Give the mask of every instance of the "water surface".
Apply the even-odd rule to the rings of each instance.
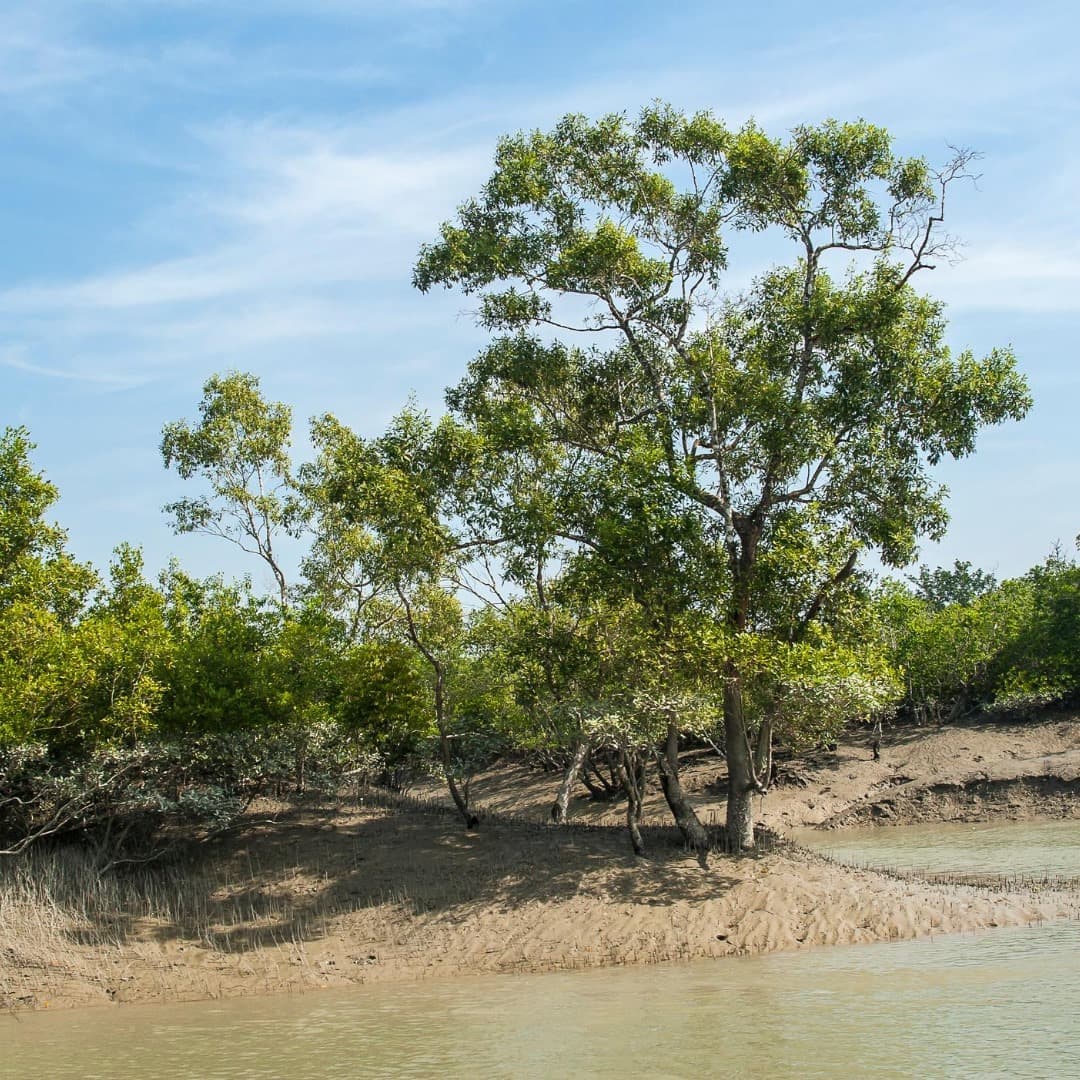
[[[530,976],[494,977],[172,1006],[132,1006],[0,1019],[0,1077],[24,1080],[133,1080],[396,1077],[702,1077],[1060,1077],[1080,1075],[1080,923],[1063,923],[983,934],[653,967]]]
[[[1080,878],[1080,819],[1030,822],[946,823],[856,828],[835,831],[801,830],[792,836],[798,842],[848,864],[938,873],[949,872],[1030,877]]]

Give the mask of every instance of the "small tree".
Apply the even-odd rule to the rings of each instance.
[[[1056,550],[1040,565],[1035,567],[1019,581],[1005,583],[1015,590],[1024,590],[1029,598],[1030,608],[1027,622],[1004,645],[1004,662],[997,686],[998,703],[1028,708],[1077,696],[1080,691],[1080,565]]]
[[[437,425],[411,406],[403,411],[380,438],[365,441],[329,415],[312,425],[317,458],[304,472],[305,489],[318,518],[315,562],[329,599],[335,598],[357,616],[368,636],[398,640],[413,649],[428,673],[431,715],[437,736],[438,755],[452,799],[469,828],[478,823],[469,803],[467,782],[462,784],[455,744],[454,675],[462,663],[466,626],[457,592],[460,571],[471,543],[451,525],[461,473],[470,469],[475,449],[465,430],[449,421]]]
[[[199,532],[218,536],[259,557],[272,572],[282,607],[288,604],[287,576],[276,547],[280,534],[295,535],[303,522],[303,506],[294,489],[288,450],[291,434],[291,411],[285,404],[269,402],[261,395],[257,376],[234,372],[227,375],[214,375],[204,385],[199,420],[195,425],[183,420],[166,424],[160,448],[166,467],[174,468],[184,480],[199,477],[210,487],[207,493],[166,505],[177,533]]]
[[[31,456],[34,446],[25,428],[6,428],[0,436],[0,614],[21,602],[54,615],[62,625],[70,625],[83,609],[89,594],[97,583],[97,576],[88,565],[77,563],[66,549],[67,536],[64,530],[46,520],[46,514],[59,495],[55,486],[33,467]]]
[[[954,560],[953,568],[920,566],[916,575],[909,575],[908,579],[915,587],[916,595],[939,611],[952,603],[968,607],[980,597],[992,591],[998,585],[993,574],[973,567],[969,561]]]

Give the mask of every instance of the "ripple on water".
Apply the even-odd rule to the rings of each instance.
[[[0,1049],[0,1077],[39,1080],[154,1080],[285,1077],[296,1080],[354,1077],[603,1077],[735,1075],[751,1077],[1080,1076],[1075,1017],[1080,1016],[1080,924],[1065,923],[979,934],[672,965],[535,976],[490,977],[176,1006],[134,1006],[60,1014],[35,1014],[7,1021]]]

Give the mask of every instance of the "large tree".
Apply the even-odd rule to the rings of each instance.
[[[898,156],[886,131],[862,121],[798,127],[785,139],[773,139],[753,124],[734,131],[706,112],[688,116],[658,104],[637,117],[565,118],[549,133],[517,134],[499,142],[492,178],[421,253],[413,277],[423,291],[442,284],[479,296],[479,320],[497,335],[450,397],[451,405],[509,457],[543,442],[562,451],[552,475],[552,529],[641,578],[649,574],[603,508],[622,491],[694,535],[679,540],[685,574],[699,579],[704,564],[716,578],[715,602],[728,642],[721,660],[729,774],[728,842],[753,846],[751,798],[767,786],[772,724],[743,708],[757,640],[793,643],[804,640],[856,574],[860,553],[873,549],[888,566],[910,563],[920,536],[939,537],[946,525],[945,492],[930,472],[939,459],[969,455],[981,426],[1023,417],[1030,402],[1008,348],[981,358],[949,349],[942,304],[914,290],[914,280],[948,254],[951,241],[941,230],[947,194],[967,174],[970,155],[962,153],[937,172],[921,159]],[[729,244],[748,267],[770,267],[728,280]],[[769,266],[786,247],[791,260]]]

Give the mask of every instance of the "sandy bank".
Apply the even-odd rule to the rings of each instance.
[[[105,906],[48,903],[28,892],[0,899],[0,1000],[6,1007],[55,1007],[114,1002],[168,1001],[482,973],[557,970],[884,940],[1080,916],[1080,896],[1051,890],[1006,891],[912,881],[840,867],[791,849],[743,858],[715,856],[703,870],[667,826],[648,829],[649,859],[634,859],[621,829],[514,825],[489,818],[476,833],[466,833],[451,814],[388,809],[348,801],[316,807],[257,807],[244,834],[213,844],[196,865],[160,880],[152,898],[133,884]],[[1058,720],[1040,725],[922,732],[889,747],[879,763],[857,741],[800,768],[798,778],[765,798],[761,817],[769,823],[802,825],[834,820],[904,786],[960,783],[957,773],[974,766],[990,779],[1013,770],[1017,780],[1037,775],[1018,763],[1049,759],[1068,768],[1080,741],[1080,724]],[[481,798],[495,810],[543,821],[557,777],[505,769],[481,779]],[[703,814],[722,814],[723,767],[701,759],[686,769]],[[599,824],[619,818],[619,808],[576,802],[574,818]]]

